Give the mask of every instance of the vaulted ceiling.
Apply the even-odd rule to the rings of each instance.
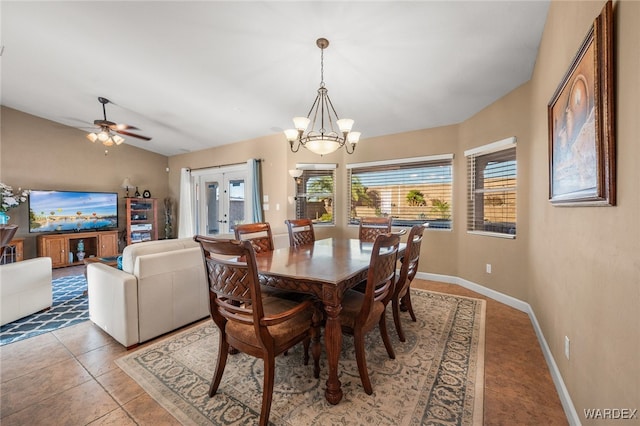
[[[292,126],[291,117],[308,113],[320,82],[320,50],[314,42],[321,36],[331,41],[324,55],[324,79],[338,115],[355,119],[354,130],[362,131],[362,141],[369,137],[459,123],[530,79],[549,6],[549,1],[112,1],[1,1],[1,103],[5,106],[87,131],[93,130],[93,120],[103,118],[99,95],[112,101],[106,112],[109,120],[139,127],[138,133],[153,137],[149,142],[126,136],[126,143],[165,155],[195,151],[281,132]]]

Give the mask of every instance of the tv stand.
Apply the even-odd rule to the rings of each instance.
[[[84,246],[84,258],[117,256],[118,252],[118,230],[105,231],[76,232],[64,234],[56,234],[38,235],[37,240],[37,252],[39,257],[50,257],[52,260],[52,267],[57,268],[69,266],[82,265],[83,261],[78,258],[78,245],[82,239]]]

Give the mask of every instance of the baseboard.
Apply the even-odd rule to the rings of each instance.
[[[557,365],[549,347],[533,310],[529,304],[525,302],[510,296],[458,277],[430,273],[418,272],[416,278],[441,282],[459,285],[487,297],[523,312],[527,313],[531,321],[552,377],[567,419],[571,425],[581,425],[580,419],[571,399],[569,392],[565,385]]]

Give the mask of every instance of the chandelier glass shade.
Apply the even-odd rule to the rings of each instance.
[[[309,112],[306,117],[300,116],[293,118],[294,129],[288,129],[284,131],[286,137],[290,144],[291,152],[298,152],[300,145],[314,153],[321,155],[332,153],[344,146],[347,153],[352,155],[359,140],[361,133],[351,131],[354,123],[353,119],[340,119],[328,95],[328,91],[325,86],[323,74],[323,53],[329,44],[329,40],[320,37],[315,43],[321,50],[321,82],[315,99]],[[310,131],[307,130],[311,124]]]
[[[104,125],[98,133],[89,133],[86,138],[95,143],[97,141],[103,143],[103,145],[108,146],[119,145],[123,143],[125,139],[118,135],[111,132],[109,128]]]

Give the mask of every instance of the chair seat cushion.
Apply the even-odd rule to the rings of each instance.
[[[361,310],[364,299],[364,294],[354,290],[348,290],[345,294],[342,301],[342,309],[340,316],[342,326],[352,330],[355,328],[356,320]],[[362,329],[365,330],[369,330],[376,325],[385,308],[384,303],[374,301],[370,314]]]
[[[269,332],[274,339],[275,345],[277,347],[296,336],[303,334],[309,329],[314,311],[313,307],[310,308],[279,324],[268,327]],[[243,324],[233,321],[228,321],[226,327],[226,333],[236,339],[255,347],[260,347],[253,324]],[[267,296],[263,298],[263,306],[265,317],[269,317],[284,312],[293,308],[299,304],[293,301],[280,298]]]

